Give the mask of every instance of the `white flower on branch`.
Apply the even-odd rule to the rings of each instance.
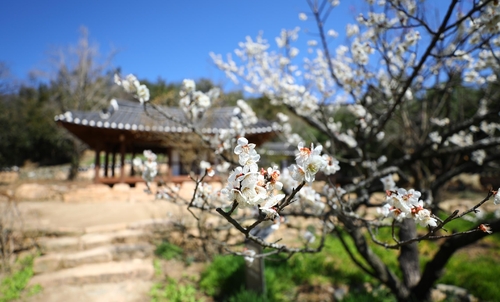
[[[205,161],[201,161],[200,164],[200,168],[206,171],[206,174],[211,177],[214,176],[215,172],[215,171],[212,167],[210,163]]]
[[[316,155],[320,155],[323,147],[320,145],[314,147],[314,144],[311,144],[311,148],[304,147],[304,143],[300,142],[298,145],[298,151],[296,154],[296,158],[295,158],[298,165],[302,165],[309,160],[310,157]]]
[[[339,161],[332,157],[326,154],[323,154],[323,157],[326,163],[326,165],[324,169],[324,173],[327,175],[331,175],[336,173],[336,172],[340,170]]]
[[[252,265],[255,258],[256,253],[257,252],[251,249],[245,249],[243,253],[245,254],[244,259],[246,263],[248,266]]]
[[[413,189],[407,190],[400,188],[396,190],[387,190],[387,203],[378,211],[384,214],[384,216],[393,216],[398,222],[406,218],[412,218],[422,226],[437,227],[437,220],[434,218],[429,210],[423,208],[424,201],[420,200],[421,194],[420,192]]]
[[[305,173],[304,169],[300,166],[293,164],[288,169],[290,173],[292,179],[300,183],[304,181],[305,179]]]
[[[469,146],[473,144],[473,139],[472,134],[468,133],[467,135],[464,131],[460,131],[459,133],[455,133],[446,140],[458,146],[462,147]]]
[[[310,244],[314,243],[315,239],[316,239],[315,235],[311,232],[309,231],[305,231],[303,235],[303,237],[306,242],[306,243]]]
[[[382,132],[377,133],[376,138],[378,142],[379,140],[379,142],[383,140],[385,136],[385,132],[381,131]]]
[[[338,37],[338,32],[334,31],[336,30],[331,29],[327,31],[327,35],[334,38]]]
[[[259,173],[248,173],[241,177],[241,189],[233,189],[234,200],[236,200],[240,206],[245,207],[251,207],[259,204],[267,198],[267,193],[266,189],[258,185],[257,186],[258,177]]]
[[[380,180],[382,183],[384,187],[384,191],[390,190],[394,190],[396,187],[396,185],[393,178],[392,174],[390,174],[384,177],[380,178]]]
[[[275,207],[278,203],[280,201],[285,197],[285,194],[277,194],[279,195],[270,196],[265,200],[264,204],[259,207],[260,210],[265,214],[267,219],[268,218],[273,220],[279,215],[277,212]]]
[[[304,163],[304,168],[305,174],[304,179],[309,183],[313,182],[315,179],[315,175],[327,165],[326,161],[322,156],[318,155],[314,155],[310,157],[308,161]]]
[[[140,102],[143,103],[149,101],[150,97],[150,93],[149,90],[146,85],[142,84],[137,88],[137,96]]]
[[[350,148],[354,148],[357,147],[357,142],[352,136],[345,133],[341,133],[337,135],[337,139],[347,144]]]
[[[348,37],[351,37],[358,34],[359,32],[359,27],[355,24],[348,24],[346,27],[346,33]]]
[[[364,106],[357,104],[353,104],[355,105],[350,105],[348,108],[355,116],[359,118],[363,118],[366,116],[367,112]]]
[[[415,218],[416,222],[425,227],[426,226],[435,227],[437,226],[437,222],[435,218],[431,217],[431,213],[429,210],[421,208],[422,207],[415,207],[412,212]]]
[[[133,74],[129,74],[124,80],[117,74],[114,75],[114,80],[117,85],[122,86],[124,90],[128,93],[133,93],[135,97],[142,103],[149,101],[150,97],[150,92],[146,85],[140,83],[137,79]]]
[[[300,179],[303,173],[304,180],[310,183],[315,180],[315,175],[321,170],[327,166],[327,159],[320,155],[322,150],[321,144],[315,147],[312,143],[310,148],[304,147],[304,145],[301,141],[298,146],[298,151],[296,154],[296,160],[297,166],[292,168],[292,177],[294,175]],[[294,179],[299,180],[295,176]],[[332,168],[335,169],[335,167]]]
[[[471,159],[476,163],[481,166],[482,165],[485,158],[486,158],[486,154],[485,150],[480,149],[482,150],[477,150],[472,152],[472,154]]]
[[[437,118],[430,118],[430,122],[438,126],[442,127],[448,125],[450,122],[449,118],[445,118],[441,119]]]
[[[194,80],[188,79],[184,79],[182,83],[182,85],[180,93],[181,96],[184,96],[189,93],[195,91],[196,87]]]
[[[242,121],[245,125],[251,125],[257,123],[258,120],[256,115],[252,108],[243,100],[238,100],[237,103],[238,107],[241,109]]]
[[[500,188],[499,188],[494,197],[494,204],[496,205],[500,204]]]
[[[273,192],[274,190],[281,191],[283,187],[283,183],[279,181],[280,176],[280,172],[277,167],[269,167],[266,171],[262,169],[261,172],[265,178],[267,182],[266,184],[266,188],[269,192]]]
[[[437,144],[441,143],[442,139],[442,138],[437,131],[435,131],[430,133],[429,132],[429,137],[432,142]]]
[[[283,112],[278,112],[276,115],[276,116],[281,123],[285,123],[289,121],[289,116],[285,114],[281,113]]]
[[[195,90],[196,86],[194,81],[190,79],[185,79],[182,84],[181,89],[179,93],[182,98],[179,101],[179,105],[190,120],[195,121],[202,117],[202,116],[208,109],[212,103],[212,99],[218,99],[220,92],[220,88],[213,88],[209,91],[206,94],[200,91]]]

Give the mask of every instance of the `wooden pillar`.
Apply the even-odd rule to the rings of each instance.
[[[120,170],[120,183],[124,183],[125,181],[125,154],[126,148],[125,141],[125,137],[122,133],[119,138],[120,140],[120,165],[121,163]]]
[[[104,172],[104,177],[108,177],[108,173],[109,159],[109,152],[107,147],[105,151],[105,155]]]
[[[136,156],[135,151],[132,151],[132,156],[131,171],[131,176],[135,176],[135,170],[133,162],[133,160],[135,157]]]
[[[169,149],[168,152],[168,178],[171,179],[172,175],[172,163],[173,165],[172,156],[172,149]]]
[[[100,164],[100,157],[101,147],[99,146],[97,146],[95,152],[95,170],[94,183],[98,183],[99,182]]]
[[[163,152],[163,159],[162,163],[164,167],[163,166],[164,171],[163,175],[166,175],[168,178],[168,173],[170,173],[169,164],[170,156],[169,155],[169,149],[167,148],[165,148]]]
[[[115,178],[115,173],[116,157],[116,150],[114,147],[112,151],[112,155],[111,172],[111,177]]]

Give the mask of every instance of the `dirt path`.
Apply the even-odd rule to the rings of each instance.
[[[58,200],[32,201],[20,200],[17,205],[24,222],[24,229],[33,230],[41,230],[43,234],[53,234],[48,237],[40,238],[41,242],[52,240],[62,240],[62,243],[52,243],[48,246],[55,250],[45,252],[38,260],[46,259],[38,263],[40,272],[32,279],[46,282],[41,293],[27,299],[28,302],[59,302],[66,301],[99,302],[118,301],[122,302],[149,301],[149,291],[152,285],[152,251],[134,260],[139,249],[143,248],[148,236],[131,240],[131,233],[141,231],[141,224],[153,220],[182,220],[189,223],[192,218],[183,206],[162,200],[155,200],[154,195],[149,195],[139,190],[113,190],[98,188],[94,193],[92,185],[88,190],[79,187],[81,197],[74,202],[65,202],[63,197]],[[78,247],[69,249],[68,242],[74,239],[79,241]],[[80,262],[75,268],[68,267],[68,260]],[[131,267],[134,261],[142,261],[135,267]],[[124,251],[134,255],[122,255]],[[84,271],[90,275],[81,276]],[[73,279],[69,283],[63,279]],[[85,202],[88,196],[93,197]],[[186,190],[192,189],[187,185]],[[91,279],[95,281],[85,282]]]
[[[93,203],[67,203],[47,201],[41,202],[30,201],[28,202],[20,202],[18,206],[23,216],[26,226],[32,227],[51,228],[84,228],[103,225],[116,224],[127,224],[149,219],[162,219],[171,216],[179,217],[186,210],[182,207],[162,200],[153,200],[152,196],[150,201],[138,202],[132,203],[115,201],[111,202]]]

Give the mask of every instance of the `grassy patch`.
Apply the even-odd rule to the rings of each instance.
[[[176,245],[172,244],[167,241],[164,241],[158,245],[155,251],[155,255],[156,255],[161,258],[166,260],[170,260],[175,258],[178,259],[182,258],[183,253],[183,249],[180,247]]]
[[[472,294],[482,300],[489,301],[496,301],[500,295],[500,290],[498,278],[500,274],[500,268],[497,257],[486,256],[472,257],[466,253],[461,253],[454,256],[447,265],[445,275],[437,282],[446,284],[450,284],[465,288]]]
[[[336,285],[347,284],[358,284],[373,280],[354,265],[347,254],[343,249],[338,239],[329,236],[326,243],[325,249],[322,253],[312,254],[298,254],[287,260],[282,255],[265,260],[265,276],[267,293],[266,297],[258,297],[263,301],[292,301],[296,299],[298,287],[304,285],[309,285],[313,288],[328,284]],[[207,294],[219,300],[237,301],[236,297],[244,301],[242,297],[254,297],[252,293],[248,293],[243,290],[245,279],[244,273],[245,265],[242,257],[228,256],[221,256],[215,258],[212,264],[210,264],[201,276],[200,288]],[[252,301],[259,301],[257,298]]]
[[[341,244],[339,239],[331,235],[326,240],[324,249],[321,253],[313,254],[298,254],[287,260],[282,256],[266,259],[265,266],[265,273],[267,293],[265,297],[257,297],[253,294],[244,291],[244,271],[245,267],[243,257],[227,256],[217,257],[212,264],[208,266],[201,276],[200,289],[218,301],[246,301],[247,297],[252,297],[253,301],[295,301],[301,288],[310,288],[314,289],[345,284],[351,285],[351,290],[343,301],[396,301],[387,289],[380,289],[378,281],[367,275],[354,264]],[[482,300],[495,301],[500,295],[500,287],[498,287],[498,277],[500,273],[500,268],[497,264],[500,259],[497,252],[500,247],[500,234],[486,237],[482,242],[469,249],[458,253],[452,257],[446,268],[446,274],[437,282],[463,287]],[[373,249],[392,270],[400,275],[399,266],[397,262],[398,251],[372,245]],[[438,247],[438,242],[424,241],[419,244],[422,268],[432,256]],[[470,229],[474,224],[467,221],[458,220],[450,227],[458,231]],[[356,286],[369,282],[375,289],[368,294],[361,286],[358,290]],[[380,232],[380,238],[388,241],[392,240],[389,229]],[[482,248],[481,256],[471,257],[475,248]],[[348,246],[354,251],[353,244],[346,238]]]
[[[228,256],[217,256],[213,261],[201,275],[200,287],[207,295],[221,298],[230,296],[238,291],[244,283],[244,260],[242,257]]]
[[[178,283],[173,279],[169,278],[166,283],[155,283],[150,291],[151,302],[190,302],[198,302],[204,300],[197,299],[196,295],[197,291],[193,285],[183,285]]]
[[[41,287],[37,285],[30,288],[26,289],[27,284],[33,275],[33,256],[28,256],[19,260],[16,264],[14,271],[1,280],[0,285],[0,302],[5,302],[12,301],[16,299],[20,298],[23,293],[27,294],[28,296],[33,295],[41,291]]]

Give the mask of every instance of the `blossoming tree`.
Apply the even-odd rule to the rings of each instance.
[[[332,50],[330,42],[339,35],[326,21],[340,1],[307,1],[311,11],[299,14],[301,20],[314,24],[317,38],[308,41],[308,54],[301,55],[296,46],[300,29],[283,30],[274,47],[260,35],[240,43],[234,57],[211,54],[216,66],[235,82],[242,83],[247,92],[266,96],[273,105],[283,106],[287,109],[276,118],[288,143],[298,146],[294,164],[284,170],[259,165],[260,155],[256,146],[245,138],[245,127],[256,122],[256,115],[244,100],[239,102],[229,130],[213,134],[204,133],[196,123],[218,95],[218,91],[199,92],[191,79],[184,81],[179,104],[185,111],[187,120],[178,120],[153,104],[146,105],[192,130],[220,159],[216,168],[203,161],[204,173],[198,177],[192,199],[185,202],[190,210],[196,208],[203,212],[216,212],[230,225],[233,232],[266,248],[265,255],[246,255],[244,250],[229,249],[234,253],[253,258],[278,253],[309,253],[321,251],[327,234],[336,233],[353,260],[361,269],[387,286],[399,300],[426,299],[448,260],[457,249],[473,243],[490,233],[500,229],[500,219],[479,223],[469,231],[453,233],[444,228],[449,222],[479,213],[478,209],[494,196],[493,203],[500,204],[500,194],[491,188],[485,198],[469,209],[448,213],[440,209],[440,191],[449,180],[460,173],[480,171],[500,158],[500,104],[497,80],[500,64],[500,6],[497,0],[467,1],[450,0],[441,10],[433,11],[432,2],[409,0],[367,0],[363,11],[352,24],[346,25],[346,41]],[[305,217],[321,224],[320,239],[313,245],[314,237],[310,232],[306,233],[305,245],[299,247],[284,243],[267,241],[256,234],[255,229],[279,225],[282,215],[291,220]],[[372,251],[371,244],[399,250],[398,260],[402,274],[402,280]],[[322,135],[313,142],[308,142],[295,133],[287,115],[297,116]],[[418,241],[444,239],[425,269],[420,269]],[[123,80],[118,77],[117,82],[143,102],[148,102],[149,94],[133,76]],[[215,171],[228,171],[227,184],[218,192],[203,181]],[[378,229],[389,228],[393,238],[389,241],[379,239]],[[350,176],[350,182],[341,186],[334,179],[340,172]],[[323,180],[322,190],[312,186],[319,174]],[[386,192],[383,201],[373,197],[376,192]],[[345,237],[350,237],[355,247],[346,244]],[[409,184],[412,188],[397,187]],[[376,212],[365,210],[376,207]]]

